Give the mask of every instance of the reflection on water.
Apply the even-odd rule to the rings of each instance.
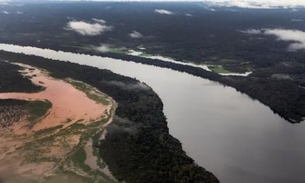
[[[297,124],[293,125],[285,121],[275,114],[267,107],[256,101],[252,100],[245,95],[238,93],[232,88],[223,86],[211,81],[167,69],[130,62],[126,62],[116,59],[53,51],[34,48],[0,44],[0,49],[15,52],[22,52],[26,54],[31,54],[59,60],[65,60],[111,70],[120,74],[136,78],[150,85],[162,99],[164,103],[164,110],[167,117],[170,133],[182,142],[184,150],[200,165],[211,171],[224,183],[298,183],[305,182],[305,177],[304,173],[305,165],[305,148],[304,144],[305,134],[305,129],[304,124]]]

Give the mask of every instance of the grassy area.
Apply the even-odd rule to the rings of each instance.
[[[102,131],[96,134],[92,137],[93,149],[93,154],[96,158],[97,156],[97,164],[101,169],[106,168],[106,164],[102,160],[99,153],[99,149],[97,148],[100,140],[101,134],[102,136]]]
[[[154,55],[147,53],[143,53],[139,56],[146,57],[150,57],[154,56]]]
[[[45,101],[29,101],[27,105],[26,104],[26,109],[29,115],[27,118],[27,119],[30,123],[32,126],[41,118],[47,114],[48,110],[52,107],[52,103],[47,100],[43,100]]]
[[[73,85],[76,89],[83,91],[85,94],[86,92],[87,97],[91,99],[92,100],[96,101],[98,103],[105,105],[109,105],[109,101],[107,100],[105,96],[102,96],[97,94],[93,92],[92,93],[93,89],[91,86],[90,86],[84,83],[77,81],[69,80],[68,82]]]
[[[123,47],[124,48],[112,48],[111,47],[110,52],[114,53],[125,54],[126,54],[130,53],[128,49]]]
[[[36,132],[35,131],[34,137],[36,138],[42,135],[47,135],[52,133],[58,129],[60,129],[64,126],[63,125],[60,125],[53,127],[40,130]]]
[[[226,70],[223,66],[219,65],[208,65],[208,68],[212,70],[213,72],[218,73],[231,73],[231,71]]]
[[[225,59],[221,59],[220,62],[223,63],[236,63],[237,61],[233,59],[223,58]]]
[[[85,150],[81,147],[79,147],[73,154],[73,155],[69,158],[73,161],[77,167],[82,169],[82,170],[86,172],[90,172],[92,171],[90,167],[86,164],[85,165],[86,158],[86,154]]]
[[[78,45],[80,46],[74,45],[62,45],[60,46],[67,47],[80,49],[89,50],[92,49],[88,46],[84,45]]]

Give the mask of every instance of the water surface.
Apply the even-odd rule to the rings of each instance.
[[[150,85],[161,98],[164,104],[164,112],[168,119],[168,123],[171,134],[182,142],[184,150],[200,165],[211,171],[224,183],[305,183],[305,177],[304,173],[305,167],[305,128],[304,124],[298,124],[292,125],[275,114],[267,107],[257,101],[255,101],[233,89],[208,80],[172,70],[109,58],[70,53],[59,51],[46,50],[37,48],[0,44],[0,50],[36,55],[59,60],[66,60],[77,63],[111,70],[116,73],[136,78]]]

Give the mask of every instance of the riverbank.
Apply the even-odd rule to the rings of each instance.
[[[269,79],[257,77],[252,77],[253,73],[247,77],[229,76],[222,76],[215,73],[204,70],[204,69],[187,65],[183,65],[170,62],[166,62],[155,59],[144,58],[130,55],[113,53],[108,53],[98,54],[86,51],[82,51],[80,56],[85,58],[85,54],[88,54],[95,58],[99,55],[106,59],[114,58],[130,62],[140,63],[174,70],[187,73],[196,76],[218,82],[226,86],[230,86],[234,88],[238,91],[246,94],[252,98],[257,100],[266,105],[272,110],[291,123],[299,123],[303,121],[302,118],[305,114],[304,107],[305,109],[305,91],[296,84],[287,80],[279,80],[272,78]],[[56,58],[58,54],[55,54],[58,52],[51,50],[32,47],[26,47],[3,44],[0,44],[2,50],[23,53],[23,51],[27,50],[27,52],[32,54],[37,53],[42,54],[39,56],[48,55],[52,55]],[[64,53],[64,61],[66,58],[73,57],[73,53],[60,51],[57,53]],[[79,50],[70,48],[64,48],[64,51],[79,52]],[[2,53],[3,56],[9,53]],[[59,48],[50,46],[49,48]],[[58,59],[62,60],[60,55]]]
[[[212,172],[223,182],[233,183],[238,182],[253,182],[272,183],[287,182],[295,183],[304,182],[303,169],[305,168],[303,162],[305,149],[303,148],[304,130],[304,124],[298,124],[292,125],[272,112],[268,107],[238,92],[233,87],[225,87],[220,84],[188,74],[167,69],[114,59],[62,52],[54,52],[38,49],[33,52],[26,50],[28,54],[38,54],[59,60],[64,60],[83,65],[88,65],[102,69],[107,69],[125,76],[141,80],[151,86],[162,100],[170,134],[179,139],[187,155],[193,158],[198,165],[205,167]],[[112,88],[116,86],[110,93],[122,92],[118,96],[126,93],[126,105],[137,98],[128,97],[128,93],[132,91],[145,91],[150,88],[140,83],[129,83],[125,80],[111,77],[100,73],[92,77]],[[129,132],[135,132],[134,124],[124,119],[119,129]],[[58,74],[69,75],[67,67],[58,68]],[[80,68],[79,72],[91,72]],[[132,114],[138,113],[136,109]],[[110,90],[107,86],[104,90]],[[114,126],[114,132],[118,129]],[[125,92],[120,88],[125,88]],[[150,73],[158,73],[157,75]]]
[[[1,154],[0,163],[10,162],[11,166],[7,169],[12,173],[8,175],[0,175],[6,180],[12,182],[19,182],[21,178],[25,182],[30,182],[34,181],[45,182],[53,182],[53,178],[60,179],[64,179],[69,176],[68,181],[74,178],[83,179],[78,183],[84,183],[93,180],[102,180],[106,182],[116,182],[116,180],[111,178],[102,171],[107,169],[105,163],[101,168],[99,163],[101,159],[98,155],[93,153],[94,149],[91,145],[91,149],[92,154],[83,153],[88,143],[92,142],[91,138],[95,137],[103,131],[112,121],[116,105],[114,101],[109,97],[86,84],[88,92],[94,93],[96,100],[93,100],[87,97],[86,93],[80,90],[68,82],[50,77],[48,72],[25,64],[17,64],[24,70],[20,71],[23,76],[29,78],[36,85],[46,89],[36,93],[0,93],[0,99],[10,102],[6,105],[14,105],[13,101],[23,101],[31,103],[38,101],[48,101],[51,105],[47,110],[36,118],[32,118],[32,113],[37,114],[42,105],[34,107],[29,113],[27,108],[23,109],[24,115],[10,126],[2,127],[1,130],[0,144]],[[93,169],[82,159],[91,160],[90,165],[95,164]],[[68,80],[72,83],[81,83],[74,80]],[[100,103],[100,98],[103,98],[104,104]]]
[[[118,75],[113,73],[108,70],[102,70],[92,67],[46,59],[40,57],[17,54],[13,54],[5,60],[22,62],[51,71],[53,77],[60,79],[69,78],[83,82],[95,87],[113,98],[118,104],[113,123],[107,128],[107,133],[104,140],[99,143],[95,143],[94,147],[99,147],[101,156],[108,166],[114,177],[120,181],[124,180],[127,182],[173,182],[182,181],[216,183],[220,181],[211,173],[203,168],[198,166],[182,149],[181,143],[170,134],[167,126],[167,122],[163,112],[163,103],[154,91],[148,86],[134,79]]]

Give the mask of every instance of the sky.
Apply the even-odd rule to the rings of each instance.
[[[305,0],[113,0],[116,1],[159,1],[157,2],[164,1],[188,1],[203,2],[207,2],[211,4],[211,5],[220,6],[229,6],[227,7],[235,6],[245,8],[265,8],[265,9],[278,7],[291,8],[297,7],[300,6],[305,7]],[[113,1],[111,0],[48,0],[51,1]],[[19,2],[22,0],[0,0],[0,2],[19,1]],[[47,1],[45,0],[35,0],[38,1]]]
[[[211,0],[210,2],[213,4],[217,5],[228,6],[235,6],[247,8],[263,8],[282,7],[288,8],[290,7],[305,6],[305,0]]]

